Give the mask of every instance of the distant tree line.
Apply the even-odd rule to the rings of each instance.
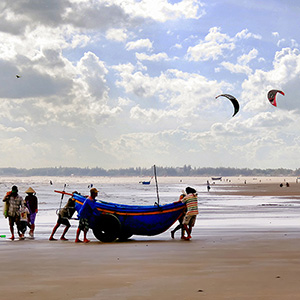
[[[153,167],[149,168],[143,168],[139,167],[133,168],[110,169],[106,170],[98,167],[91,168],[87,167],[85,168],[67,167],[54,167],[50,168],[34,168],[30,169],[8,168],[0,168],[0,176],[75,176],[106,176],[110,177],[135,176],[153,176],[154,172]],[[156,168],[158,176],[200,176],[204,177],[217,176],[224,176],[222,177],[231,176],[300,176],[300,170],[299,168],[295,170],[282,168],[274,169],[265,169],[233,168],[220,167],[216,168],[208,167],[197,168],[190,165],[185,165],[182,167],[165,167],[157,166]]]

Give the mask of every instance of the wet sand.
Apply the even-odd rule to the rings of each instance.
[[[146,238],[135,237],[129,242],[104,244],[93,239],[90,244],[75,244],[73,240],[66,242],[60,241],[50,242],[45,239],[41,239],[9,242],[0,240],[1,261],[0,278],[1,286],[1,299],[134,299],[216,299],[260,299],[279,300],[300,299],[300,287],[299,283],[300,273],[299,265],[300,257],[300,227],[295,227],[272,230],[254,228],[241,228],[213,230],[199,227],[195,228],[192,241],[183,241],[179,239],[179,232],[173,241],[167,232],[159,236]],[[228,185],[226,192],[249,196],[274,195],[294,198],[300,196],[300,184],[281,188],[276,184]],[[213,193],[218,193],[217,189],[212,189]],[[67,237],[74,237],[72,232]]]
[[[289,186],[287,187],[285,182],[280,182],[284,185],[280,188],[280,183],[265,183],[267,182],[259,183],[255,183],[251,182],[246,184],[224,184],[212,185],[211,193],[222,193],[222,195],[232,195],[257,196],[265,196],[296,197],[300,197],[300,183],[289,183]],[[222,186],[222,191],[220,192],[217,190]]]

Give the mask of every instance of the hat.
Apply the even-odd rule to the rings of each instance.
[[[90,193],[98,193],[98,190],[96,188],[92,188],[90,191]]]
[[[35,193],[35,191],[30,187],[24,192],[27,193]]]
[[[12,186],[12,192],[18,192],[18,190],[17,186],[13,185],[15,186]]]

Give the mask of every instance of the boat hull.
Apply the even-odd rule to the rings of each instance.
[[[95,209],[94,209],[92,217],[90,219],[90,228],[92,228],[96,237],[95,231],[103,232],[103,228],[98,228],[104,226],[111,222],[111,227],[116,227],[116,238],[125,239],[133,235],[137,235],[154,236],[162,233],[172,226],[183,214],[186,206],[181,202],[176,202],[164,205],[142,206],[117,204],[100,201],[96,201]],[[79,212],[86,198],[80,195],[74,194],[74,197],[76,201],[75,209]],[[106,218],[105,223],[100,219]],[[119,223],[119,229],[116,223],[118,221]]]

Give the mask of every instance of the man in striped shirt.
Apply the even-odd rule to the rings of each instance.
[[[198,213],[198,203],[196,190],[190,187],[186,187],[186,195],[181,201],[184,203],[186,203],[187,209],[186,215],[184,216],[183,223],[182,222],[185,231],[186,231],[188,235],[186,238],[183,233],[182,239],[189,240],[191,239],[191,235],[192,227],[195,225],[196,217]]]

